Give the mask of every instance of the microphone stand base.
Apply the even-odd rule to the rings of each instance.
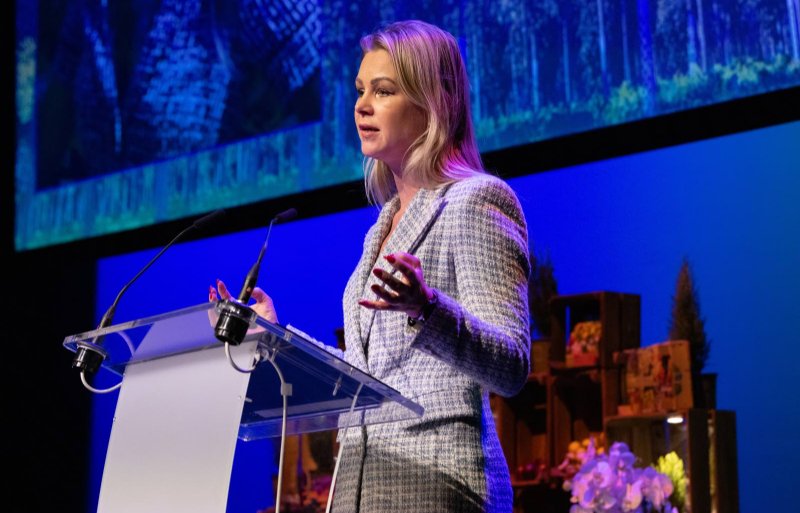
[[[256,313],[248,306],[229,300],[222,300],[217,303],[216,310],[219,316],[215,329],[215,335],[218,340],[224,343],[228,343],[234,345],[239,345],[244,339],[250,326],[255,319]]]
[[[84,342],[77,342],[77,348],[75,357],[73,358],[72,367],[84,372],[85,375],[93,375],[99,368],[102,363],[108,356],[108,352],[100,345],[96,343]]]

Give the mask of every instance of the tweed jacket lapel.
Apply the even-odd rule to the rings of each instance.
[[[393,217],[399,208],[399,198],[395,196],[383,205],[378,218],[373,228],[368,233],[364,244],[363,253],[352,278],[355,282],[353,289],[355,295],[346,304],[346,309],[351,313],[345,316],[352,320],[357,336],[358,344],[348,345],[348,350],[351,354],[354,363],[359,367],[369,372],[365,350],[366,346],[367,336],[362,327],[360,311],[363,307],[357,304],[356,300],[364,296],[368,279],[375,264],[381,244],[391,227]]]
[[[447,186],[436,189],[420,189],[414,196],[395,230],[390,237],[383,251],[383,255],[399,251],[414,252],[423,239],[431,223],[438,214],[444,200],[443,196]],[[377,266],[390,270],[390,266],[378,254],[382,243],[391,228],[393,218],[400,206],[398,197],[394,196],[383,207],[376,224],[375,229],[370,231],[370,238],[365,242],[364,253],[357,269],[358,285],[356,289],[366,296],[372,269]],[[362,322],[357,322],[360,343],[358,349],[361,354],[357,355],[366,363],[367,345],[373,320],[376,312],[372,311]],[[356,304],[350,308],[363,308]],[[358,314],[355,319],[362,319]]]
[[[434,216],[438,213],[438,208],[442,200],[441,196],[446,188],[442,187],[438,189],[420,189],[415,195],[387,244],[384,250],[385,254],[401,251],[413,253],[421,240],[418,240]]]

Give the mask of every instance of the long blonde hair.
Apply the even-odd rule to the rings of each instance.
[[[404,174],[424,187],[433,187],[484,172],[474,133],[471,115],[468,78],[457,42],[451,34],[433,25],[417,20],[410,20],[393,23],[360,39],[360,46],[364,53],[381,49],[388,53],[397,74],[399,86],[412,103],[421,108],[427,115],[427,127],[423,134],[411,144],[406,154]],[[369,200],[382,206],[396,191],[395,184],[390,170],[386,164],[373,158],[364,158],[365,187]]]

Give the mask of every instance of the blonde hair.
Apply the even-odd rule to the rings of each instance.
[[[474,133],[471,117],[468,76],[456,40],[451,34],[433,25],[417,20],[394,22],[360,40],[361,51],[385,50],[389,55],[398,77],[398,85],[411,102],[423,110],[427,118],[427,128],[419,138],[413,142],[406,152],[404,175],[426,187],[433,187],[472,176],[484,172]],[[396,187],[390,170],[384,162],[368,157],[364,160],[365,187],[369,201],[382,205],[396,193]]]

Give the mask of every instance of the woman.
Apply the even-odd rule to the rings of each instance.
[[[333,512],[413,512],[511,512],[512,498],[508,469],[498,440],[488,399],[489,391],[506,396],[515,394],[526,381],[529,363],[529,331],[527,301],[528,252],[526,223],[516,196],[504,182],[483,172],[470,117],[468,80],[455,38],[436,27],[416,20],[395,23],[361,39],[363,58],[355,83],[358,96],[354,113],[365,161],[365,180],[368,198],[383,206],[378,220],[366,235],[362,257],[344,292],[345,359],[425,407],[422,418],[344,430],[342,456],[333,499]],[[269,298],[258,289],[255,308],[266,318],[277,320]],[[221,297],[230,297],[223,285],[219,289]]]

